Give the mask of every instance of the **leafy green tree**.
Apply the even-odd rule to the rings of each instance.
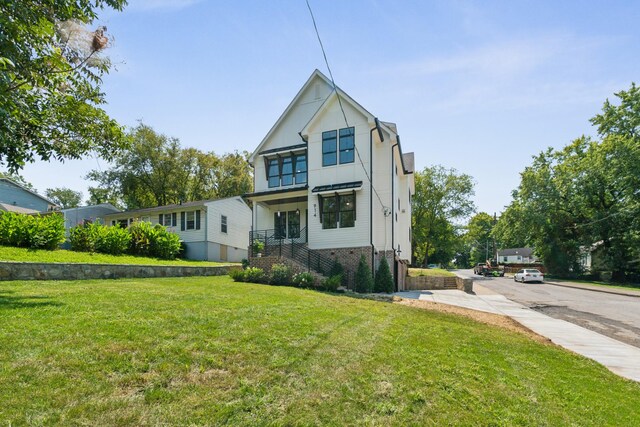
[[[495,241],[491,234],[494,226],[495,221],[492,216],[485,212],[481,212],[474,215],[469,221],[466,227],[466,231],[464,239],[468,246],[469,252],[469,259],[471,266],[495,257],[496,251]]]
[[[381,293],[392,293],[394,290],[394,284],[393,279],[388,262],[384,256],[380,261],[374,282],[374,291]]]
[[[522,172],[520,185],[513,194],[514,200],[501,217],[492,234],[500,241],[518,241],[534,247],[550,272],[565,276],[574,276],[581,273],[580,258],[585,248],[597,247],[597,258],[592,265],[595,270],[611,272],[613,280],[624,281],[630,275],[640,277],[640,266],[636,261],[640,256],[640,173],[640,141],[638,135],[640,127],[640,90],[632,83],[631,90],[617,93],[621,105],[605,102],[602,113],[591,119],[602,139],[598,141],[583,136],[560,150],[549,149],[535,157],[532,164]]]
[[[253,181],[250,167],[246,160],[247,153],[240,154],[236,152],[219,156],[212,152],[205,153],[193,148],[182,148],[178,139],[165,136],[154,131],[151,127],[141,124],[130,131],[131,147],[116,156],[113,162],[114,166],[106,171],[93,170],[86,177],[98,182],[99,186],[90,189],[90,193],[97,198],[117,199],[129,209],[144,208],[197,200],[222,198],[251,192]]]
[[[361,255],[356,272],[355,281],[355,291],[361,293],[368,293],[372,292],[373,288],[373,279],[371,270],[368,265],[364,256],[365,255]]]
[[[101,79],[111,68],[110,61],[101,54],[109,43],[103,27],[92,31],[87,28],[97,16],[98,11],[106,7],[121,11],[126,0],[96,0],[91,2],[72,0],[22,0],[0,2],[0,163],[15,171],[36,160],[79,158],[89,152],[95,152],[107,159],[126,146],[126,138],[121,127],[99,107],[106,102],[100,89]]]
[[[49,199],[60,206],[64,209],[78,207],[82,200],[82,193],[63,187],[57,187],[55,188],[50,188],[46,189],[45,194]]]
[[[458,246],[460,235],[456,222],[461,220],[471,214],[476,209],[471,198],[474,194],[473,181],[469,175],[459,173],[454,169],[446,169],[442,166],[436,165],[415,173],[415,193],[412,200],[412,227],[413,237],[412,242],[413,264],[426,266],[431,257],[446,264],[454,257]]]

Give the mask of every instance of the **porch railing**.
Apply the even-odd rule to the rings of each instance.
[[[289,238],[284,237],[280,230],[271,229],[269,230],[259,230],[250,232],[250,257],[258,256],[257,255],[255,242],[261,242],[263,246],[261,253],[264,256],[276,256],[285,257],[293,260],[306,267],[309,271],[312,270],[324,276],[329,276],[334,265],[335,260],[309,249],[307,245],[307,227],[300,229],[299,237]],[[343,273],[343,286],[352,289],[354,281],[353,273],[346,269]]]

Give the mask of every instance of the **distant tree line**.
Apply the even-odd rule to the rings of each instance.
[[[640,89],[633,83],[629,90],[616,93],[619,102],[616,106],[607,100],[601,112],[590,120],[596,128],[599,139],[582,136],[560,150],[550,148],[534,157],[533,163],[522,172],[520,185],[513,193],[513,200],[496,224],[493,235],[504,247],[533,246],[550,273],[562,276],[577,276],[584,273],[581,261],[589,252],[592,256],[592,273],[604,272],[615,281],[639,280],[640,272]]]

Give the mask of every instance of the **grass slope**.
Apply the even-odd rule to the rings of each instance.
[[[433,269],[409,268],[409,276],[414,277],[422,276],[426,276],[455,277],[456,275],[448,270],[435,268]]]
[[[233,283],[224,277],[208,278],[49,282],[0,282],[0,425],[44,424],[121,425],[352,425],[356,424],[377,425],[640,425],[640,385],[617,377],[598,364],[550,345],[537,344],[525,337],[463,318],[396,305],[285,287]]]
[[[179,259],[175,260],[165,260],[153,258],[127,255],[119,255],[117,256],[105,254],[82,252],[78,252],[67,250],[37,250],[4,246],[0,246],[0,261],[42,262],[49,263],[84,263],[109,264],[161,265],[206,266],[227,265],[230,263],[223,263],[204,261],[196,261]]]

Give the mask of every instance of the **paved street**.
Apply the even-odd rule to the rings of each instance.
[[[567,321],[634,346],[640,348],[640,298],[564,287],[547,284],[531,283],[522,284],[514,282],[512,278],[499,278],[475,276],[471,270],[457,270],[458,275],[474,278],[474,290],[478,293],[486,292],[483,288],[493,291],[521,304],[552,317]]]

